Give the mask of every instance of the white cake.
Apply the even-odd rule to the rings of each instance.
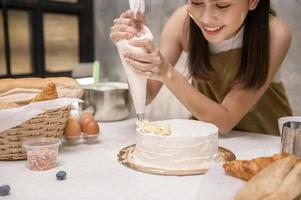
[[[193,120],[173,119],[175,120],[168,120],[143,123],[139,125],[136,131],[136,147],[134,153],[134,162],[139,165],[169,170],[185,170],[204,169],[208,169],[213,165],[218,154],[218,129],[215,125],[199,121]]]

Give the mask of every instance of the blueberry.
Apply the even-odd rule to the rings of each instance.
[[[9,185],[2,185],[0,188],[0,196],[5,196],[9,194],[10,190],[11,189]]]
[[[61,171],[57,172],[56,176],[57,180],[64,180],[66,177],[67,173],[64,171]]]

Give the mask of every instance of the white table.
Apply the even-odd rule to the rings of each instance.
[[[135,142],[135,119],[111,123],[101,123],[102,135],[100,144],[87,145],[82,143],[74,146],[65,146],[60,150],[59,159],[59,166],[48,171],[38,172],[29,170],[26,166],[26,161],[0,161],[0,185],[7,184],[11,185],[11,192],[9,196],[4,197],[0,197],[1,199],[26,200],[91,200],[97,199],[106,200],[189,200],[193,199],[216,200],[227,200],[233,199],[234,195],[245,183],[238,179],[225,175],[220,163],[204,175],[180,177],[164,176],[154,175],[138,172],[123,166],[117,160],[117,155],[120,149]],[[220,145],[233,151],[239,159],[248,159],[259,156],[271,155],[279,151],[280,143],[280,137],[238,132],[233,132],[225,137],[220,138]],[[67,173],[67,179],[63,181],[57,181],[55,174],[60,170],[65,170]]]

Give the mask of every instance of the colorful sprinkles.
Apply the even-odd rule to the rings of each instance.
[[[27,151],[27,155],[28,165],[29,169],[38,171],[42,171],[50,169],[56,166],[57,162],[58,149],[48,148],[44,148],[46,149],[36,150],[29,150]]]

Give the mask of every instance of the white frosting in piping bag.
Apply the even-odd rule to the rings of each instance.
[[[145,50],[144,48],[136,47],[129,45],[128,41],[126,40],[121,40],[116,43],[121,60],[129,85],[131,94],[136,112],[137,115],[145,114],[144,113],[146,101],[146,91],[147,79],[144,77],[140,76],[133,71],[131,66],[127,63],[124,61],[123,54],[125,51],[140,52],[144,52]],[[145,5],[144,0],[129,0],[130,8],[134,13],[136,17],[138,13],[144,13],[145,9]],[[151,32],[148,27],[144,25],[142,28],[143,28],[145,32],[142,36],[138,38],[137,37],[131,38],[134,39],[144,39],[146,38],[150,40],[153,40],[153,36]]]

